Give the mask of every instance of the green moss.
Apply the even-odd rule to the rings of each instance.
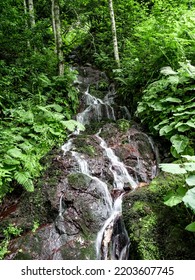
[[[175,176],[167,174],[160,174],[157,178],[153,180],[149,187],[144,187],[137,190],[124,197],[123,210],[123,214],[125,225],[131,240],[130,255],[130,259],[195,259],[195,253],[192,249],[195,245],[195,241],[192,233],[185,231],[185,227],[190,221],[185,208],[181,203],[175,207],[171,208],[163,204],[165,196],[169,190],[178,188],[178,186],[183,185],[184,181],[183,176]]]
[[[64,260],[94,260],[96,259],[96,255],[94,241],[94,237],[91,237],[91,240],[83,241],[82,240],[77,242],[72,245],[71,250],[69,244],[68,250],[65,245],[63,249],[62,247],[61,250],[62,256]]]
[[[75,147],[78,152],[88,155],[92,157],[96,156],[98,153],[97,154],[96,143],[94,141],[93,137],[90,137],[90,135],[85,134],[81,134],[83,135],[78,136],[74,142]]]
[[[14,260],[32,260],[32,256],[28,253],[27,252],[23,253],[24,252],[18,252],[14,258]]]
[[[82,173],[72,173],[67,176],[67,177],[69,185],[74,188],[78,189],[82,188],[83,189],[87,189],[91,181],[91,178],[88,176]]]
[[[140,255],[141,259],[149,259],[147,260],[156,259],[160,259],[159,249],[156,242],[153,229],[155,227],[157,220],[157,218],[155,214],[153,212],[151,215],[147,215],[143,218],[140,219],[140,223],[136,226],[140,227],[139,231],[139,235],[140,236],[136,237],[140,239],[140,242],[138,244],[138,250],[140,251]]]
[[[92,157],[96,155],[97,155],[95,148],[91,145],[85,145],[83,146],[78,148],[77,151],[88,155]]]

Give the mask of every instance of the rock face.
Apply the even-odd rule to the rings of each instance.
[[[186,209],[180,204],[172,208],[169,207],[163,204],[163,198],[167,195],[168,191],[176,189],[180,186],[183,186],[185,179],[181,176],[174,177],[176,176],[165,174],[161,174],[156,178],[154,179],[148,187],[138,188],[135,193],[130,193],[124,197],[123,204],[123,218],[129,235],[131,240],[129,259],[150,260],[195,260],[195,252],[192,248],[195,246],[195,242],[193,234],[185,230],[185,228],[191,221],[191,217],[186,215]]]
[[[128,251],[129,241],[121,215],[122,194],[129,191],[137,186],[146,185],[157,175],[157,152],[150,138],[133,124],[123,117],[130,118],[127,108],[118,106],[114,102],[116,93],[112,84],[110,85],[105,74],[88,66],[79,68],[78,80],[74,82],[81,94],[80,107],[76,119],[86,126],[86,130],[83,134],[73,133],[67,143],[63,146],[61,151],[53,151],[44,159],[44,163],[47,167],[45,172],[36,184],[35,193],[23,193],[16,204],[1,213],[2,219],[0,227],[5,227],[10,224],[17,226],[23,229],[22,235],[10,241],[6,259],[41,259],[45,260],[76,259],[96,259],[102,252],[104,260],[113,256],[117,259],[128,257]],[[113,217],[105,228],[105,232],[101,235],[101,230],[113,213]],[[116,160],[112,161],[111,156]]]
[[[65,156],[63,151],[54,151],[45,160],[48,167],[42,178],[37,183],[35,193],[31,194],[24,194],[19,201],[16,210],[3,218],[2,224],[11,223],[23,228],[23,234],[19,237],[10,241],[9,252],[5,259],[96,259],[95,243],[97,234],[110,214],[109,196],[104,189],[104,183],[111,192],[112,196],[117,195],[113,188],[113,176],[109,168],[110,163],[95,134],[87,134],[87,130],[86,133],[70,139],[71,151],[66,150]],[[101,135],[116,154],[125,164],[128,168],[129,172],[135,180],[140,179],[145,182],[149,182],[153,178],[156,162],[155,151],[150,139],[142,132],[133,127],[127,127],[126,131],[121,131],[120,125],[116,123],[109,123],[102,127]],[[90,176],[85,171],[81,170],[76,155],[79,155],[83,163],[83,168],[89,168]],[[34,229],[37,222],[38,228]],[[84,165],[87,161],[88,167]],[[127,186],[128,191],[131,186]]]

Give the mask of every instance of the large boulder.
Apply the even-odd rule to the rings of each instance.
[[[161,174],[156,178],[154,179],[148,187],[139,188],[134,192],[130,193],[124,197],[123,204],[123,217],[127,231],[131,240],[130,251],[130,259],[147,260],[162,260],[164,259],[169,260],[173,259],[178,260],[188,260],[195,259],[195,250],[194,252],[195,241],[193,233],[186,231],[185,228],[191,221],[190,217],[187,213],[186,208],[181,204],[171,208],[167,206],[163,203],[165,197],[170,190],[175,189],[184,184],[184,178],[181,176],[176,176],[165,174]]]

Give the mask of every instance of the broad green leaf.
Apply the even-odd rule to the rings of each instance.
[[[175,75],[179,74],[170,67],[171,66],[165,66],[167,67],[163,67],[160,72],[161,73],[166,76],[169,75]]]
[[[195,175],[191,175],[193,176],[189,176],[186,180],[186,184],[187,182],[188,186],[195,186]]]
[[[184,186],[182,186],[178,187],[178,189],[176,191],[176,193],[182,197],[185,195],[188,189]]]
[[[182,153],[185,149],[186,147],[189,143],[189,138],[182,135],[175,135],[171,137],[170,140],[173,146],[176,150],[178,154]]]
[[[80,123],[74,120],[69,120],[67,121],[61,121],[61,122],[66,128],[72,132],[76,130],[77,129],[81,131],[84,131],[85,129],[85,127]]]
[[[191,208],[195,213],[195,187],[193,188],[188,190],[182,200],[183,200],[183,201],[186,206],[187,207]]]
[[[16,181],[20,184],[29,192],[33,192],[34,190],[34,186],[32,181],[30,177],[30,174],[28,172],[20,171],[21,172],[17,171],[14,173],[14,177]]]
[[[169,132],[173,130],[173,126],[169,125],[165,125],[167,126],[164,126],[160,129],[159,134],[161,136],[168,134]]]
[[[163,203],[166,205],[172,207],[182,202],[182,199],[183,197],[179,195],[176,194],[172,196],[171,197]]]
[[[187,225],[185,229],[191,232],[195,232],[195,222],[190,223],[188,226]]]
[[[5,164],[8,165],[19,165],[20,163],[21,162],[13,158],[9,157],[7,157],[4,161]]]
[[[159,167],[165,172],[166,172],[174,174],[183,174],[187,173],[186,169],[180,165],[178,164],[174,164],[169,163],[165,164],[159,164]]]
[[[48,108],[52,108],[56,111],[60,113],[63,111],[63,107],[58,104],[54,104],[56,103],[49,105],[45,106]]]
[[[172,115],[176,116],[189,115],[194,115],[195,114],[195,110],[191,111],[185,111],[181,113],[175,113]]]
[[[30,143],[26,141],[27,142],[24,142],[18,145],[18,146],[24,150],[24,151],[28,151],[32,149],[33,147]]]
[[[189,127],[195,128],[195,123],[189,120],[189,121],[186,122],[186,125],[191,126]]]
[[[195,161],[195,156],[186,155],[183,155],[181,156],[185,158],[189,161]]]
[[[180,125],[182,126],[178,126],[178,131],[180,132],[184,132],[191,129],[190,128],[188,125],[184,124]]]
[[[188,171],[192,172],[195,171],[195,162],[188,162],[183,164],[185,169]]]

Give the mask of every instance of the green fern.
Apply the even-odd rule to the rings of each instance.
[[[14,174],[14,179],[21,185],[29,192],[33,192],[34,191],[34,187],[33,182],[31,179],[30,174],[29,172],[21,171],[16,171]]]

